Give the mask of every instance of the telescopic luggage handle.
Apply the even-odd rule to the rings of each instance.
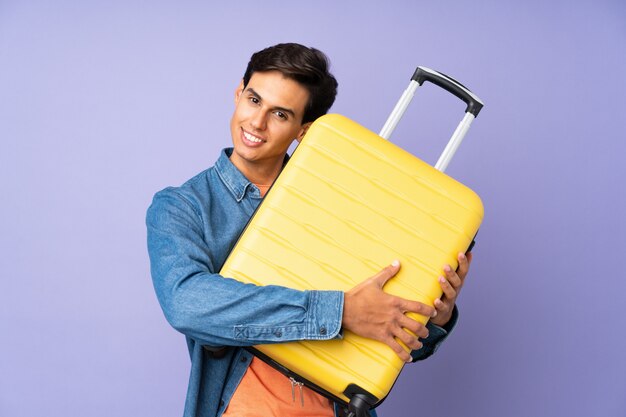
[[[424,67],[418,66],[411,79],[409,85],[402,95],[383,127],[379,135],[385,139],[388,139],[405,112],[415,93],[416,89],[426,81],[430,82],[446,90],[462,100],[467,104],[465,116],[457,127],[435,166],[438,170],[444,172],[459,146],[468,130],[472,122],[478,115],[483,106],[483,102],[479,98],[463,85],[454,79],[440,72]]]

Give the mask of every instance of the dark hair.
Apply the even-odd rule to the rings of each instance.
[[[253,54],[249,62],[243,78],[243,84],[245,89],[254,72],[278,71],[287,78],[292,79],[303,85],[309,91],[309,100],[305,108],[302,123],[308,123],[327,113],[334,102],[338,84],[335,78],[329,71],[330,63],[326,55],[319,50],[294,43],[284,43],[269,47]]]

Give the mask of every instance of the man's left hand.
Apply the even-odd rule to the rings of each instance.
[[[459,267],[455,272],[449,265],[444,265],[444,270],[445,276],[440,276],[439,280],[443,293],[441,297],[434,302],[434,306],[437,311],[436,317],[432,318],[430,322],[441,327],[445,326],[451,318],[456,300],[461,290],[468,272],[472,257],[471,251],[466,254],[460,253],[458,256]]]

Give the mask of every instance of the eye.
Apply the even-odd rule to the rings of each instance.
[[[275,111],[274,114],[281,120],[287,120],[288,118],[287,114],[281,111]]]
[[[260,102],[260,101],[257,97],[253,96],[250,96],[249,99],[250,102],[254,104],[259,104]]]

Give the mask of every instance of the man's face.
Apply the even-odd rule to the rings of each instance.
[[[241,83],[235,93],[235,110],[231,120],[231,132],[234,148],[231,160],[249,179],[254,180],[266,176],[271,172],[278,173],[283,162],[284,156],[294,139],[300,140],[311,123],[302,124],[304,110],[309,98],[309,92],[301,85],[295,81],[284,77],[279,71],[254,72],[244,90]]]

